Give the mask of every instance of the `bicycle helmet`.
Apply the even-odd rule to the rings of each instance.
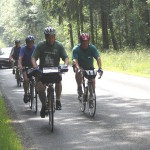
[[[46,27],[44,30],[44,34],[47,35],[55,35],[56,34],[56,30],[52,27]]]
[[[90,38],[89,34],[85,33],[81,33],[80,38],[80,42],[85,41],[83,40],[88,40],[89,42]]]
[[[21,40],[17,39],[16,38],[15,43],[20,43],[20,41]]]
[[[34,36],[30,35],[28,35],[25,40],[27,42],[25,43],[32,41],[36,40],[35,39]]]

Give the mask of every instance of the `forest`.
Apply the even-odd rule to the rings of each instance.
[[[24,44],[24,40],[27,35],[34,35],[36,39],[36,43],[44,39],[44,33],[43,35],[44,28],[48,26],[52,26],[56,28],[57,34],[57,39],[63,43],[68,50],[71,50],[73,46],[79,42],[78,39],[80,33],[83,32],[89,33],[91,38],[91,43],[95,44],[98,48],[104,51],[111,49],[117,51],[126,47],[133,48],[139,47],[150,48],[150,0],[0,0],[0,45],[5,45],[10,46],[14,44],[14,40],[17,38],[21,39],[23,45]]]

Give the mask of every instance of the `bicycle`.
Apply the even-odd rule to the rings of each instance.
[[[37,95],[38,93],[36,89],[36,78],[29,73],[31,73],[33,69],[31,68],[32,69],[26,68],[27,70],[27,75],[29,79],[29,106],[33,111],[34,109],[35,113],[37,113],[38,107],[38,100]]]
[[[21,75],[21,73],[18,67],[17,68],[17,63],[16,60],[14,64],[15,64],[13,71],[13,74],[15,74],[15,78],[17,82],[17,86],[20,87],[21,87],[21,83],[23,79]]]
[[[94,78],[95,78],[97,74],[97,71],[99,70],[85,70],[81,69],[79,73],[81,73],[82,79],[82,85],[83,93],[81,97],[79,95],[78,97],[80,109],[83,112],[85,112],[86,107],[88,107],[88,111],[90,116],[93,117],[95,116],[96,110],[96,93],[94,87],[93,89],[92,81],[89,79]],[[100,79],[102,75],[101,73],[98,79]]]
[[[32,74],[38,78],[38,80],[43,81],[45,84],[46,82],[47,90],[47,94],[46,105],[45,116],[46,114],[49,118],[49,123],[51,130],[52,133],[54,129],[54,114],[56,109],[55,106],[55,99],[54,88],[54,84],[58,82],[58,80],[59,82],[61,77],[60,74],[61,74],[68,71],[68,68],[67,67],[63,67],[59,66],[61,67],[46,67],[41,70],[36,68]]]

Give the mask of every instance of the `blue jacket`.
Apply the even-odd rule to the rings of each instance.
[[[33,52],[35,48],[35,45],[33,45],[32,49],[30,49],[26,46],[21,47],[20,54],[19,52],[19,57],[23,57],[22,64],[22,66],[31,67],[32,67],[31,61],[31,57]]]

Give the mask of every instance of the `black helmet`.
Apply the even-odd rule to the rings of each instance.
[[[27,42],[25,43],[32,41],[36,40],[35,39],[34,36],[30,35],[28,35],[25,40]]]
[[[15,41],[15,45],[17,43],[20,43],[20,39],[16,39]]]
[[[56,30],[52,27],[46,27],[44,30],[44,34],[47,35],[55,35],[56,34]]]

